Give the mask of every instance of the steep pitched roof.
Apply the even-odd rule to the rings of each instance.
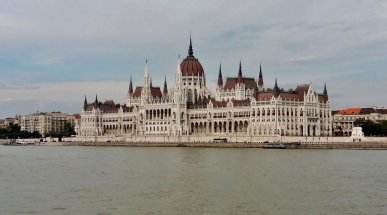
[[[295,88],[295,92],[299,93],[298,94],[302,95],[303,98],[304,93],[307,93],[310,87],[310,85],[308,84],[304,84],[302,85],[298,85],[296,89]]]
[[[256,100],[259,101],[267,101],[271,100],[272,96],[273,96],[272,92],[260,92],[262,93],[258,93],[257,97],[256,95]]]
[[[305,92],[306,94],[309,89],[310,85],[307,84],[303,85],[298,85],[295,91],[281,91],[277,85],[277,89],[276,93],[284,100],[287,100],[304,101],[304,94]],[[263,92],[259,92],[255,97],[257,101],[267,101],[271,99],[273,95],[274,91],[267,91]],[[319,93],[318,98],[318,99],[320,103],[326,103],[327,101],[326,97],[324,95],[320,94]]]
[[[238,78],[227,78],[226,81],[224,88],[228,90],[235,89],[235,87],[238,82]],[[243,78],[242,81],[242,83],[244,83],[246,88],[254,90],[256,85],[256,80],[255,82],[254,78]]]
[[[136,87],[136,88],[133,95],[135,97],[140,97],[141,95],[142,87]]]
[[[160,97],[162,97],[162,93],[161,92],[160,87],[151,87],[151,95],[154,97],[162,98]],[[135,91],[133,95],[135,97],[140,97],[141,95],[142,87],[136,87]]]
[[[152,97],[156,97],[160,98],[162,97],[162,93],[160,89],[160,87],[151,87],[151,93]]]

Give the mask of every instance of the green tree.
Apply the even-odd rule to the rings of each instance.
[[[361,118],[362,119],[357,119],[354,123],[355,127],[356,126],[362,127],[362,129],[365,135],[368,136],[383,136],[387,134],[387,122],[383,121],[375,122],[370,120],[366,120]]]
[[[363,118],[359,118],[355,120],[354,125],[354,126],[359,127],[363,127],[364,123],[365,123],[365,119]]]
[[[40,133],[36,131],[32,133],[27,131],[21,131],[21,127],[18,125],[11,124],[8,128],[4,129],[0,129],[0,138],[4,139],[5,138],[15,139],[18,138],[29,138],[34,137],[36,138],[41,137]]]
[[[69,137],[72,135],[76,135],[75,134],[74,124],[73,124],[69,122],[65,122],[64,125],[64,136]]]

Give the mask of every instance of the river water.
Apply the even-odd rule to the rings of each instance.
[[[327,150],[274,150],[252,149],[206,148],[87,147],[68,147],[0,146],[0,214],[169,214],[320,214],[387,214],[387,151]]]

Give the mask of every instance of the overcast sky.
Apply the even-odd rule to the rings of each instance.
[[[191,31],[195,56],[200,60],[206,73],[208,87],[214,90],[220,61],[222,65],[223,76],[236,76],[241,59],[244,76],[258,77],[260,61],[262,64],[265,87],[272,87],[277,76],[279,87],[294,88],[297,84],[310,83],[315,90],[321,92],[326,81],[331,103],[333,109],[349,107],[387,106],[387,1],[379,0],[273,0],[269,1],[251,0],[240,1],[230,0],[168,0],[160,1],[136,0],[0,0],[0,118],[39,111],[60,111],[70,113],[80,112],[85,94],[93,101],[96,93],[101,100],[112,99],[118,103],[124,103],[131,74],[135,85],[142,85],[145,59],[148,59],[148,66],[154,85],[161,85],[166,74],[169,86],[173,85],[178,55],[186,57]]]

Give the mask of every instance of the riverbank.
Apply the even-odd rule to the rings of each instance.
[[[89,142],[73,141],[71,142],[36,142],[33,146],[88,146],[111,147],[195,147],[218,148],[262,148],[264,143],[213,143],[193,142],[177,143],[149,142],[124,142],[120,141],[112,142]],[[350,142],[342,143],[344,142],[326,143],[305,143],[301,142],[297,147],[292,146],[287,148],[296,149],[342,149],[365,150],[387,150],[387,141],[380,142],[372,141],[374,142],[369,141],[367,142]],[[0,141],[0,146],[6,142],[4,141]]]
[[[166,143],[144,142],[140,143],[116,142],[62,142],[62,146],[93,146],[110,147],[114,146],[125,147],[196,147],[219,148],[262,148],[263,143],[202,143],[198,142],[186,143]],[[356,142],[354,143],[302,143],[296,147],[291,149],[347,149],[380,150],[387,150],[387,142]]]

